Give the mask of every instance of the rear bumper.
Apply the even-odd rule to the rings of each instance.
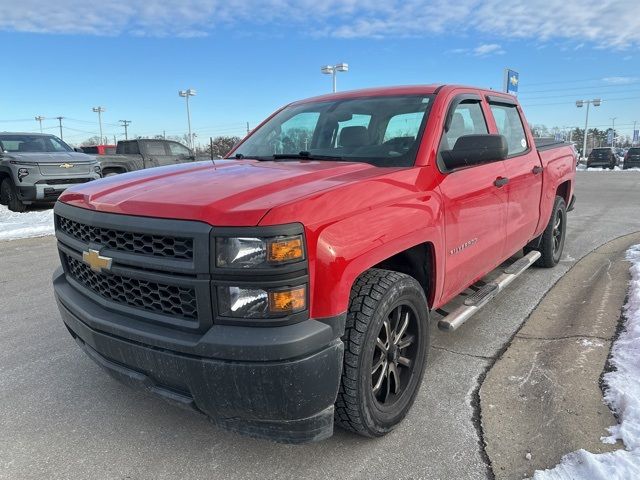
[[[636,168],[640,168],[640,160],[636,160],[632,161],[626,160],[623,165],[623,169]]]
[[[322,440],[333,433],[333,406],[337,394],[342,368],[343,344],[338,335],[339,329],[317,320],[308,320],[297,324],[275,328],[215,326],[210,330],[221,329],[217,340],[204,340],[193,346],[194,355],[184,353],[185,343],[176,344],[176,348],[159,348],[143,341],[133,340],[98,328],[99,322],[108,320],[111,314],[100,306],[89,301],[70,286],[59,270],[54,277],[54,288],[61,316],[71,334],[87,355],[118,380],[149,392],[177,405],[204,413],[216,424],[224,428],[252,436],[290,443],[300,443]],[[226,345],[219,344],[220,336],[229,340]]]

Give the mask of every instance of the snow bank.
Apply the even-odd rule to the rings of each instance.
[[[6,206],[0,205],[0,241],[31,237],[50,235],[54,233],[53,209],[37,211],[30,211],[23,213],[10,212]]]
[[[626,449],[602,454],[593,454],[584,450],[571,453],[563,457],[559,465],[550,470],[536,471],[532,480],[623,480],[640,479],[640,245],[636,245],[627,251],[627,259],[632,262],[631,277],[628,302],[625,307],[625,328],[614,344],[610,361],[615,370],[604,374],[605,392],[605,401],[618,416],[619,424],[609,428],[610,436],[601,438],[604,443],[613,443],[617,440],[622,440]]]
[[[622,167],[617,166],[612,170],[606,168],[604,169],[600,167],[592,167],[588,168],[583,164],[579,164],[577,167],[577,171],[601,172],[631,172],[635,171],[636,172],[640,171],[640,168],[636,167],[630,168],[623,170]]]

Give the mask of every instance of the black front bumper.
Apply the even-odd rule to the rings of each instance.
[[[117,329],[119,314],[107,310],[80,293],[68,283],[62,271],[58,270],[54,276],[54,290],[63,321],[72,335],[87,354],[114,377],[128,384],[144,389],[172,403],[204,413],[217,425],[248,435],[282,442],[299,443],[322,440],[333,433],[333,406],[337,394],[342,368],[343,344],[339,337],[344,329],[344,315],[332,319],[308,320],[292,325],[276,327],[255,327],[215,325],[196,341],[183,335],[172,339],[152,327],[148,331]]]

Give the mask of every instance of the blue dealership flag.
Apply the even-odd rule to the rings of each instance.
[[[637,144],[640,139],[640,130],[634,130],[633,134],[633,138],[632,142],[635,144],[636,142]]]
[[[519,73],[511,69],[507,68],[505,69],[504,86],[504,92],[516,95],[518,93],[519,79]]]

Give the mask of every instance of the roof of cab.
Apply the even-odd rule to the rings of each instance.
[[[322,95],[296,101],[292,102],[291,105],[301,104],[313,102],[337,100],[352,98],[400,95],[432,95],[437,93],[442,90],[464,89],[475,90],[487,95],[496,95],[503,96],[516,100],[513,95],[498,91],[466,85],[442,84],[430,84],[428,85],[412,85],[400,86],[380,87],[346,91]]]

